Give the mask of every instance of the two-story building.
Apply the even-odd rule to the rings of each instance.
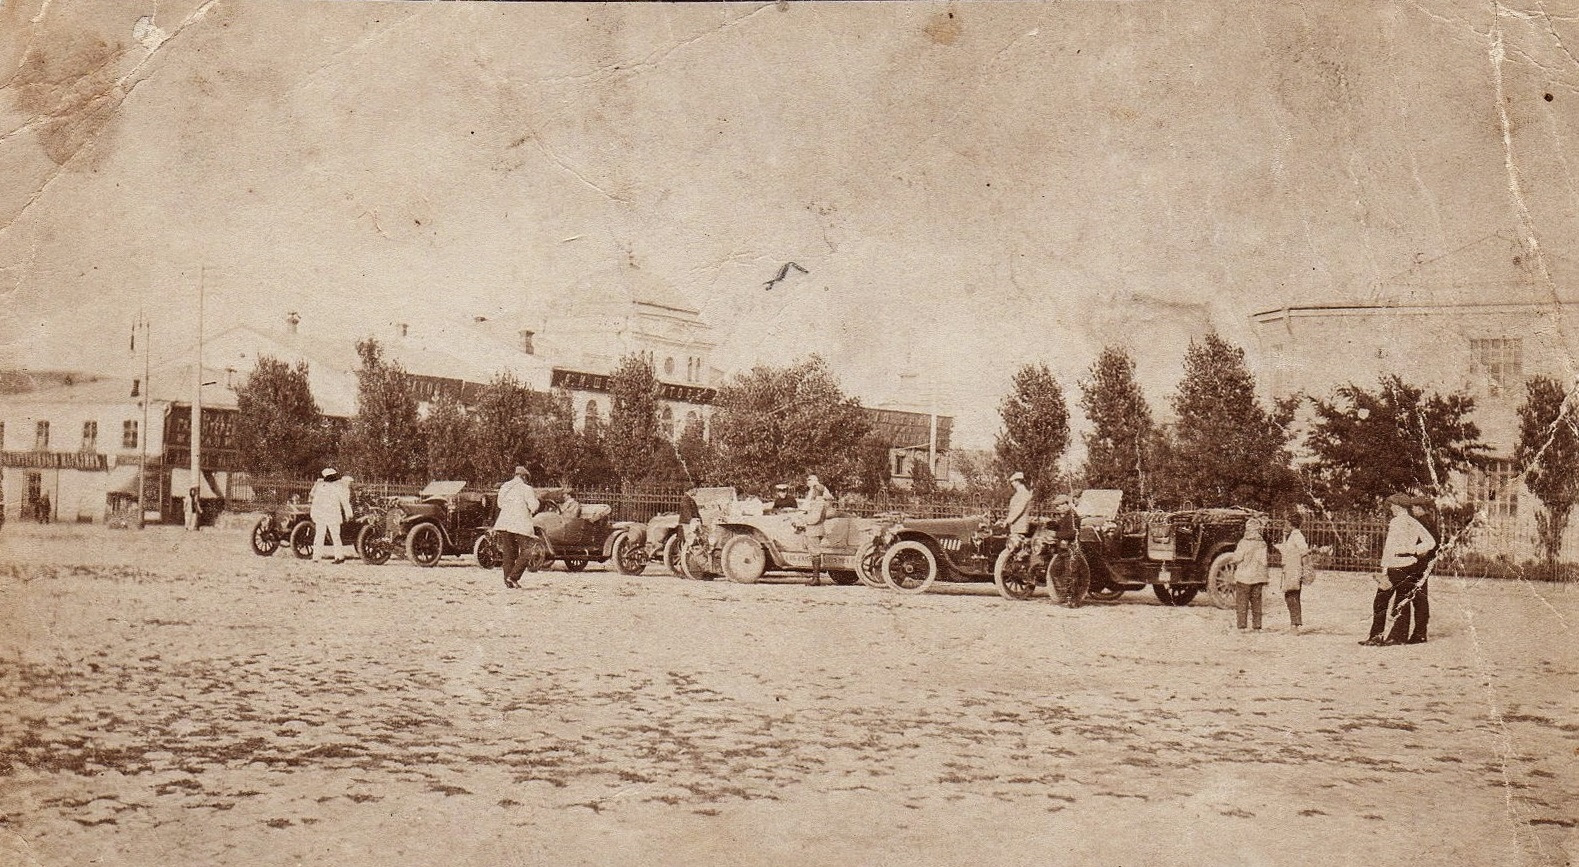
[[[1534,533],[1534,500],[1524,491],[1512,460],[1519,439],[1518,409],[1525,399],[1525,379],[1542,374],[1570,386],[1575,382],[1579,332],[1574,303],[1579,302],[1579,268],[1564,256],[1546,252],[1538,257],[1511,236],[1495,235],[1441,257],[1421,262],[1347,300],[1297,303],[1256,313],[1252,318],[1267,387],[1275,396],[1298,391],[1322,399],[1347,382],[1374,389],[1381,376],[1392,374],[1429,391],[1467,394],[1475,399],[1474,419],[1491,451],[1489,464],[1459,482],[1491,523],[1519,542],[1513,547],[1524,553]],[[1571,544],[1579,545],[1579,528],[1573,528]]]

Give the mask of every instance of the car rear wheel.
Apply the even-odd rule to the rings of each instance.
[[[1114,601],[1120,598],[1126,592],[1124,588],[1106,584],[1100,587],[1095,587],[1089,588],[1087,594],[1090,599],[1097,601],[1105,602]]]
[[[1162,604],[1169,606],[1184,606],[1189,604],[1196,596],[1200,590],[1200,586],[1184,586],[1164,584],[1151,585],[1157,598]]]
[[[1037,586],[1034,572],[1030,569],[1027,559],[1014,557],[1014,552],[1006,547],[999,555],[995,563],[993,572],[994,584],[1000,596],[1008,600],[1019,601],[1027,600],[1034,596]]]
[[[1232,609],[1234,605],[1234,580],[1236,571],[1231,552],[1224,551],[1212,560],[1207,576],[1207,591],[1212,605],[1222,609]]]
[[[889,588],[905,593],[918,594],[926,591],[937,578],[938,566],[936,556],[928,546],[921,542],[913,540],[904,540],[890,547],[883,557],[880,569],[883,579]]]
[[[389,561],[393,553],[390,541],[382,528],[382,521],[365,524],[357,535],[356,548],[365,563],[372,565],[383,565]]]
[[[414,564],[425,567],[435,567],[443,555],[444,543],[442,531],[432,523],[422,523],[412,528],[408,534],[405,545],[407,559]]]
[[[731,538],[724,544],[721,555],[723,573],[730,581],[748,584],[756,583],[766,571],[766,553],[761,544],[753,537],[746,535],[738,535]]]
[[[310,521],[301,521],[293,529],[290,536],[290,543],[293,554],[300,559],[311,559],[314,553],[315,525]]]
[[[250,537],[252,551],[259,556],[271,556],[279,549],[280,540],[274,528],[274,522],[272,516],[264,516],[255,524]]]
[[[486,570],[496,569],[502,567],[502,555],[494,542],[491,534],[485,533],[480,535],[474,544],[474,549],[473,553],[478,566]]]
[[[568,572],[582,572],[587,566],[589,561],[584,558],[565,558],[564,564]]]
[[[682,548],[680,534],[676,532],[668,537],[664,544],[662,557],[664,566],[673,576],[683,578],[687,577],[684,572],[681,564]]]
[[[858,550],[856,556],[857,575],[859,581],[869,587],[882,588],[886,586],[883,580],[881,570],[884,551],[878,539],[874,537],[864,542]]]

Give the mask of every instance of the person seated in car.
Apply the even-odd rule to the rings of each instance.
[[[570,488],[566,487],[559,507],[559,511],[562,516],[568,519],[574,519],[582,517],[582,506],[579,501],[574,498],[573,492]]]
[[[776,512],[798,510],[799,503],[791,491],[788,484],[780,483],[775,486],[771,508]]]

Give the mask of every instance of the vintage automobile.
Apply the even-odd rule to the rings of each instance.
[[[249,537],[253,552],[260,556],[271,556],[284,544],[289,546],[294,555],[301,559],[309,559],[313,557],[316,527],[311,519],[309,504],[301,502],[287,502],[259,519],[254,525]],[[353,490],[352,499],[355,516],[341,526],[341,542],[354,545],[357,555],[362,555],[358,539],[367,521],[376,518],[381,512],[381,500],[374,495]]]
[[[634,524],[626,528],[624,538],[617,540],[614,561],[621,574],[640,575],[649,563],[662,563],[674,576],[682,575],[679,563],[680,549],[680,538],[677,532],[679,515],[675,512],[658,514],[644,524]]]
[[[972,582],[993,580],[993,568],[1007,541],[1007,536],[990,514],[965,517],[909,519],[890,522],[882,528],[876,542],[882,552],[877,571],[885,586],[901,592],[914,594],[925,592],[935,581]]]
[[[803,528],[803,512],[782,511],[774,514],[736,514],[720,517],[711,537],[719,570],[729,580],[739,583],[756,583],[768,570],[809,573],[814,568]],[[886,522],[880,519],[864,518],[834,510],[824,522],[822,565],[836,585],[852,585],[861,580],[863,554],[867,553]]]
[[[1170,512],[1138,512],[1117,514],[1116,499],[1120,492],[1109,492],[1115,499],[1114,515],[1083,520],[1078,548],[1089,569],[1091,598],[1116,599],[1125,592],[1150,586],[1159,601],[1172,606],[1187,605],[1204,589],[1213,605],[1222,608],[1232,608],[1234,567],[1227,555],[1234,550],[1250,518],[1266,518],[1264,513],[1240,507],[1194,509]],[[1281,566],[1276,546],[1269,544],[1269,566]],[[1267,535],[1269,543],[1277,534],[1270,526]]]
[[[563,488],[538,489],[539,506],[533,520],[539,545],[529,545],[525,553],[528,571],[539,571],[557,560],[563,562],[568,571],[580,572],[591,562],[614,561],[616,568],[624,574],[637,574],[646,563],[645,526],[638,522],[612,520],[611,507],[605,504],[580,504]]]
[[[416,497],[397,497],[377,519],[371,520],[360,530],[357,546],[365,562],[375,565],[385,564],[397,552],[403,552],[407,560],[419,566],[430,567],[437,565],[444,556],[473,555],[482,568],[496,568],[499,564],[498,554],[488,534],[497,514],[496,493],[468,489],[465,481],[431,481]]]

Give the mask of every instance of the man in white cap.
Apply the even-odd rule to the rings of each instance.
[[[517,588],[526,568],[525,546],[535,539],[533,516],[539,507],[539,500],[530,484],[527,468],[519,465],[514,468],[514,476],[500,487],[498,494],[499,514],[493,526],[495,543],[500,552],[506,588]]]
[[[1030,533],[1030,508],[1034,493],[1026,486],[1024,473],[1016,471],[1008,478],[1013,490],[1004,524],[1010,535],[1010,544],[1023,540]]]
[[[809,475],[807,482],[807,498],[803,523],[807,550],[811,560],[811,573],[808,583],[814,586],[820,583],[822,572],[824,540],[826,533],[825,523],[830,511],[830,492],[821,483],[816,475]]]
[[[310,517],[315,527],[315,548],[317,560],[329,559],[330,551],[326,541],[332,541],[334,563],[344,562],[341,525],[352,517],[353,509],[348,486],[341,481],[341,477],[334,468],[325,468],[321,473],[320,479],[315,482],[310,494]]]

